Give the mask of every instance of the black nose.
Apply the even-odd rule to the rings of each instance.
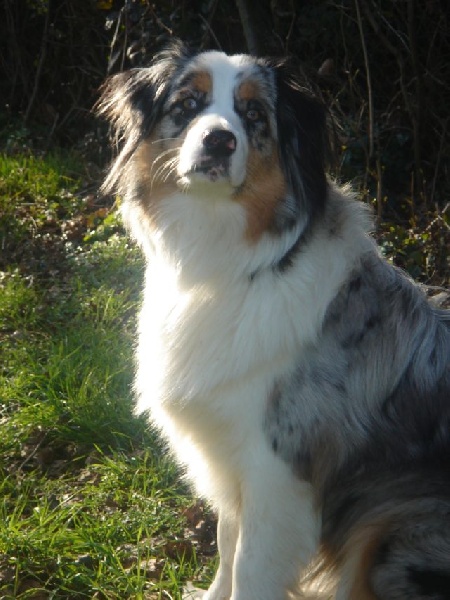
[[[218,157],[229,157],[236,149],[237,141],[235,136],[231,131],[220,129],[207,130],[203,136],[203,144],[206,150],[212,155]]]

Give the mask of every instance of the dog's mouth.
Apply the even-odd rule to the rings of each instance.
[[[220,179],[224,179],[229,177],[229,160],[226,158],[218,158],[208,155],[203,155],[194,163],[190,171],[191,174],[200,173],[206,176],[209,181],[214,182]]]

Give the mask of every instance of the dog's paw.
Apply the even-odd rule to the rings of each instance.
[[[182,596],[182,600],[206,600],[207,591],[196,587],[191,582],[187,582],[186,586],[183,590]]]

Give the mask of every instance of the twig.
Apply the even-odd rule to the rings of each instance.
[[[211,12],[210,17],[208,20],[200,13],[199,12],[199,16],[206,26],[206,28],[208,32],[213,38],[216,45],[219,50],[222,50],[222,47],[210,24],[212,20],[213,16],[214,11],[215,13],[215,8]],[[204,46],[205,48],[207,36],[205,35],[204,35],[200,46],[203,50]],[[217,1],[215,5],[216,7],[217,5]]]
[[[158,26],[162,29],[164,30],[172,36],[174,35],[174,31],[164,24],[164,23],[158,16],[155,11],[154,7],[151,5],[149,5],[149,9]]]
[[[251,24],[251,20],[249,11],[245,0],[236,0],[236,4],[238,9],[249,53],[256,55],[259,53],[259,48],[256,35],[254,30]]]
[[[377,37],[384,45],[388,51],[396,57],[397,61],[401,61],[402,59],[401,54],[394,44],[393,45],[385,34],[382,28],[375,18],[372,12],[367,5],[366,1],[362,0],[362,7],[366,18],[371,26]]]
[[[419,188],[419,193],[423,193],[423,179],[421,169],[422,158],[421,155],[421,135],[422,123],[423,101],[423,90],[422,77],[417,49],[416,31],[415,0],[408,0],[407,9],[407,21],[409,45],[414,75],[415,92],[416,104],[412,112],[412,121],[414,137],[414,147],[413,145],[415,167],[414,170],[416,184]]]
[[[438,175],[442,157],[443,153],[444,143],[446,136],[448,123],[449,121],[449,117],[447,117],[444,122],[444,124],[440,142],[434,173],[432,184],[432,187],[430,195],[430,201],[433,205],[435,193]]]
[[[56,129],[59,118],[59,113],[56,113],[54,117],[52,126],[49,133],[47,137],[46,146],[47,150],[50,145],[50,143]]]
[[[114,50],[115,46],[118,41],[119,34],[121,22],[124,14],[124,7],[122,7],[119,12],[113,37],[110,46],[111,51],[110,52],[111,56],[114,56]],[[122,67],[118,70],[122,70],[123,66],[124,59],[123,57],[125,50],[119,49],[116,53],[122,53],[121,66]],[[110,56],[108,67],[108,72],[109,74],[112,66],[111,62],[111,58]],[[126,29],[126,24],[125,27]]]
[[[364,33],[360,9],[359,0],[355,0],[355,6],[358,26],[360,35],[363,54],[366,72],[366,80],[368,96],[369,124],[369,158],[372,158],[374,154],[374,121],[373,98],[371,76],[370,65],[368,57],[368,53]]]
[[[288,50],[290,41],[294,27],[296,21],[296,17],[297,17],[294,4],[292,2],[292,6],[293,12],[292,17],[288,32],[286,35],[286,45],[285,43],[286,53]]]
[[[50,0],[48,0],[47,9],[41,45],[41,50],[32,92],[24,116],[24,123],[26,124],[28,120],[35,101],[38,89],[44,63],[46,55],[47,45],[47,38],[50,14]]]
[[[36,445],[32,451],[24,460],[19,466],[19,470],[22,470],[25,465],[34,457],[48,436],[48,432],[46,432],[41,439]]]
[[[377,214],[378,222],[381,222],[383,209],[382,202],[382,188],[383,190],[382,181],[382,167],[380,159],[378,155],[376,162],[377,178],[377,194],[376,198],[377,210]]]

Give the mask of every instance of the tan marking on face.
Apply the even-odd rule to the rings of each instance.
[[[241,83],[241,85],[239,86],[237,94],[239,99],[246,101],[260,97],[260,92],[258,84],[254,80],[249,79]]]
[[[178,191],[176,180],[175,167],[169,168],[168,161],[175,159],[178,155],[179,140],[170,140],[164,144],[155,137],[152,136],[140,144],[133,158],[133,173],[135,180],[139,181],[141,189],[139,195],[142,207],[147,217],[151,220],[153,212],[160,201]]]
[[[209,94],[212,89],[212,81],[211,76],[208,72],[202,71],[197,73],[196,73],[192,79],[191,84],[192,87],[202,93]]]
[[[256,149],[250,149],[247,165],[247,177],[242,190],[234,199],[245,207],[247,214],[246,238],[252,243],[256,243],[264,233],[270,229],[274,221],[276,207],[286,194],[286,185],[284,175],[280,166],[277,154],[274,150],[270,156],[262,156]]]

